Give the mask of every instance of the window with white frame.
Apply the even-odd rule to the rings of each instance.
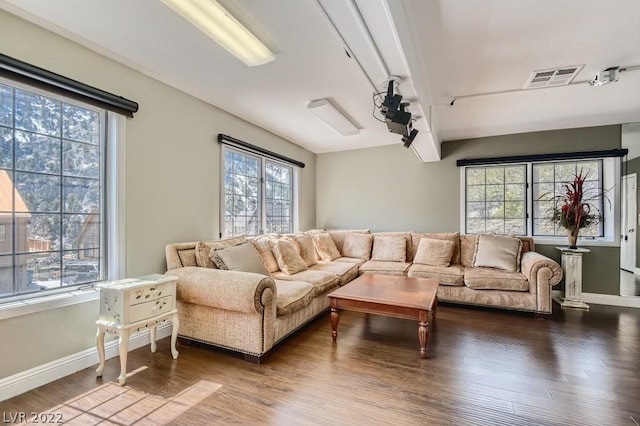
[[[466,167],[466,233],[526,234],[526,165],[509,165],[507,166],[475,167]]]
[[[566,186],[573,182],[574,178],[578,175],[585,176],[583,202],[588,203],[590,212],[600,215],[603,211],[604,196],[602,170],[602,160],[543,163],[532,163],[533,232],[533,236],[564,236],[568,232],[552,219],[554,210],[559,207],[558,200],[566,194]],[[599,221],[595,226],[590,226],[580,230],[580,234],[584,237],[604,237],[603,221]]]
[[[103,236],[105,136],[106,112],[101,109],[6,80],[0,80],[0,225],[4,230],[0,245],[0,297],[9,297],[96,281],[103,277]]]
[[[223,219],[222,230],[223,236],[247,235],[258,235],[264,233],[289,233],[294,231],[295,217],[294,201],[295,197],[294,175],[295,169],[288,165],[257,154],[253,154],[224,146],[222,158],[223,162],[222,215]]]
[[[615,229],[615,215],[619,191],[613,190],[620,184],[619,159],[611,157],[593,159],[558,161],[539,161],[514,164],[480,165],[464,166],[461,174],[464,198],[461,207],[462,211],[461,226],[465,233],[473,234],[484,233],[527,235],[536,237],[537,240],[550,242],[566,240],[566,230],[552,220],[553,210],[558,206],[556,199],[565,193],[566,185],[572,182],[575,176],[580,173],[586,177],[584,187],[591,212],[597,212],[603,219],[595,226],[582,229],[580,233],[581,238],[604,242],[615,242],[617,233]]]

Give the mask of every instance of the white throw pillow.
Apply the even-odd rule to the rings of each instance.
[[[520,258],[522,247],[522,241],[518,238],[502,236],[482,234],[478,236],[473,265],[475,267],[487,267],[499,269],[511,272],[518,272],[520,268]]]

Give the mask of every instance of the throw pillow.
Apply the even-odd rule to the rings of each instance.
[[[234,237],[221,240],[211,241],[206,241],[208,242],[201,241],[196,244],[195,249],[196,264],[198,267],[213,268],[217,268],[210,256],[211,250],[235,246],[246,242],[246,236],[240,236],[238,237]]]
[[[482,234],[478,236],[473,265],[475,267],[487,267],[499,269],[511,272],[518,272],[520,268],[520,258],[522,247],[522,243],[520,239],[511,237]]]
[[[337,248],[332,238],[328,233],[324,232],[325,233],[320,233],[312,234],[313,241],[319,258],[323,261],[331,261],[341,257],[340,253]]]
[[[371,256],[371,251],[373,243],[373,236],[370,234],[350,232],[345,238],[342,252],[344,256],[348,257],[357,258],[365,260],[369,260]]]
[[[278,271],[279,267],[271,249],[270,241],[276,237],[274,236],[261,236],[249,240],[253,243],[259,254],[268,271],[271,273]]]
[[[379,261],[406,262],[406,238],[402,236],[378,236],[374,236],[371,260]]]
[[[427,238],[421,238],[414,258],[413,263],[435,266],[449,266],[454,252],[455,243],[453,241]]]
[[[300,256],[305,262],[308,267],[309,267],[317,263],[316,250],[311,235],[295,235],[294,239],[297,245]]]
[[[269,273],[262,261],[262,260],[253,244],[247,242],[239,245],[220,249],[213,249],[211,252],[211,258],[219,269],[248,272],[260,274],[269,276]]]
[[[288,275],[291,275],[308,269],[305,261],[300,256],[292,243],[289,241],[281,239],[271,240],[272,250],[281,271]]]

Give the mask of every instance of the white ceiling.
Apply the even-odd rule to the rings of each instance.
[[[595,88],[587,84],[521,91],[532,71],[564,66],[585,65],[573,82],[592,80],[596,73],[612,66],[640,67],[640,0],[625,0],[323,0],[218,0],[240,21],[277,54],[274,62],[250,69],[157,0],[0,0],[0,7],[47,28],[277,134],[316,153],[401,143],[399,135],[388,133],[386,125],[372,117],[372,81],[380,86],[379,73],[364,71],[345,52],[345,47],[364,65],[375,61],[358,45],[363,33],[343,11],[357,4],[390,73],[403,76],[399,91],[411,102],[410,110],[418,120],[414,125],[421,131],[413,144],[417,155],[427,161],[439,159],[439,141],[564,128],[583,127],[640,121],[640,68],[620,73],[620,81]],[[356,136],[342,136],[305,109],[310,100],[329,98],[355,121],[362,131]],[[332,15],[340,34],[326,16],[321,4]]]

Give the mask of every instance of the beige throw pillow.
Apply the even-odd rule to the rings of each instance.
[[[406,238],[403,236],[383,236],[375,235],[373,242],[373,246],[371,260],[380,261],[406,262]]]
[[[271,249],[270,241],[276,238],[274,236],[261,236],[250,240],[254,246],[257,250],[260,256],[268,271],[271,273],[278,271],[279,267]]]
[[[340,254],[332,238],[327,232],[323,233],[312,234],[313,241],[316,249],[317,254],[322,261],[329,261],[334,260],[342,256]]]
[[[316,264],[317,262],[316,251],[313,239],[310,235],[295,235],[294,239],[297,245],[300,256],[305,262],[308,267]]]
[[[227,270],[249,272],[270,276],[269,273],[253,244],[246,242],[247,243],[221,249],[213,249],[210,254],[212,259],[218,268]]]
[[[522,243],[520,239],[511,237],[482,234],[478,236],[473,265],[475,267],[487,267],[499,269],[511,272],[517,272],[520,268],[520,258],[522,247]]]
[[[344,257],[360,258],[358,259],[368,260],[370,259],[373,242],[373,236],[370,234],[352,232],[346,235],[342,252]]]
[[[440,266],[449,267],[454,251],[455,244],[453,241],[427,238],[421,238],[414,258],[413,263],[435,266]]]
[[[291,275],[308,269],[305,261],[301,258],[293,244],[289,241],[281,239],[271,241],[272,250],[281,271],[288,275]]]
[[[234,237],[220,240],[203,242],[202,240],[196,244],[195,249],[196,263],[198,267],[216,268],[215,263],[211,260],[210,254],[212,250],[235,246],[246,242],[246,238],[243,234],[243,236]]]

